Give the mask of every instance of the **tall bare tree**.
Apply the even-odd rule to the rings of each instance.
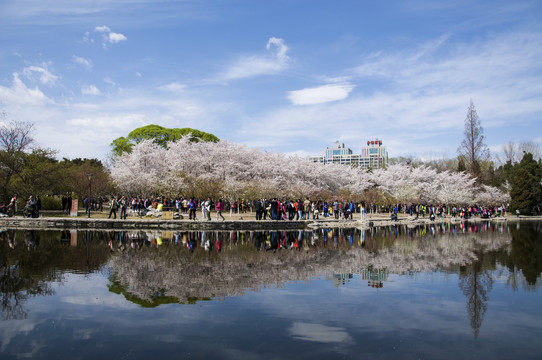
[[[504,157],[504,159],[500,161],[504,164],[508,163],[509,161],[511,165],[518,161],[517,160],[518,149],[517,145],[513,142],[509,140],[509,143],[502,146],[502,150]]]
[[[27,150],[28,148],[34,141],[31,135],[33,128],[33,124],[26,122],[12,121],[7,124],[0,124],[0,149],[9,153],[15,153]],[[5,118],[5,114],[1,117]]]
[[[533,155],[533,159],[537,161],[541,159],[542,157],[542,151],[539,145],[535,143],[532,141],[525,141],[519,144],[519,153],[518,162],[522,160],[521,159],[526,153],[530,153]]]
[[[514,141],[509,141],[509,143],[502,146],[502,151],[504,158],[499,160],[504,166],[508,161],[512,165],[520,162],[525,153],[530,153],[533,155],[533,159],[537,161],[542,158],[542,150],[539,145],[532,141],[526,141],[522,142],[518,145],[513,142]]]
[[[475,177],[479,178],[481,174],[481,164],[489,159],[489,149],[485,143],[485,138],[483,134],[483,129],[472,100],[471,100],[467,111],[467,115],[464,122],[465,126],[464,133],[465,137],[462,142],[458,150],[459,155],[464,157],[469,172]]]
[[[24,167],[25,150],[28,151],[34,140],[31,135],[33,128],[33,124],[25,122],[12,121],[7,124],[0,121],[0,182],[2,186],[3,193],[1,195],[6,202],[12,194],[9,193],[9,185],[14,175],[19,174]],[[5,120],[6,114],[2,112],[1,117]]]

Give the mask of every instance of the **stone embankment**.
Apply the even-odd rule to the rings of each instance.
[[[170,220],[129,218],[125,220],[76,217],[42,217],[38,218],[6,217],[0,218],[0,227],[28,229],[92,229],[96,230],[109,229],[123,229],[127,230],[142,229],[156,229],[185,231],[190,230],[296,230],[326,228],[354,228],[365,229],[377,226],[405,225],[410,226],[427,225],[433,223],[460,223],[467,220],[459,218],[445,217],[432,221],[428,218],[400,217],[398,221],[391,221],[388,217],[371,215],[363,219],[345,220],[325,219],[294,221],[249,220],[239,219],[222,221],[190,220]],[[477,217],[469,219],[468,222],[485,221],[500,221],[515,220],[516,216],[510,217],[483,219]],[[521,219],[539,219],[542,217],[521,217]]]

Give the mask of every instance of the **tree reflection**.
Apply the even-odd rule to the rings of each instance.
[[[500,263],[510,269],[508,283],[515,287],[525,283],[535,285],[542,269],[542,251],[539,237],[542,230],[539,224],[510,230],[505,223],[468,223],[416,227],[394,226],[364,230],[354,229],[322,229],[306,231],[129,231],[73,232],[2,231],[0,238],[0,298],[4,318],[22,318],[26,317],[25,304],[31,296],[52,294],[51,282],[62,280],[63,270],[87,273],[101,269],[107,263],[111,272],[110,291],[123,295],[130,301],[146,307],[170,303],[190,303],[239,295],[265,287],[281,286],[288,281],[310,281],[314,277],[333,278],[333,274],[344,274],[345,278],[372,268],[395,274],[407,274],[438,269],[455,273],[460,269],[460,287],[467,299],[467,308],[475,338],[479,334],[492,287],[491,273],[496,270],[503,271]]]
[[[520,283],[525,284],[524,288],[529,289],[535,288],[538,280],[542,271],[542,222],[528,222],[526,223],[521,223],[521,226],[511,227],[512,249],[509,256],[506,260],[506,264],[510,270],[511,274],[509,282],[515,289]],[[521,271],[523,277],[517,272]]]
[[[24,319],[28,315],[25,305],[29,298],[36,296],[53,295],[52,282],[62,282],[63,270],[85,272],[89,272],[102,267],[109,255],[109,251],[103,242],[93,242],[87,239],[83,242],[84,246],[77,246],[76,237],[74,243],[70,243],[69,236],[64,231],[47,232],[36,230],[0,230],[0,303],[3,319]]]
[[[460,276],[459,285],[467,299],[467,310],[474,336],[476,338],[478,337],[484,316],[487,310],[488,294],[492,290],[493,280],[491,274],[486,270],[482,269],[483,257],[483,253],[479,252],[476,254],[479,256],[478,260],[472,262],[471,266],[464,266],[460,267]]]
[[[479,257],[480,250],[495,251],[510,246],[510,235],[506,232],[496,232],[482,226],[472,229],[465,226],[459,235],[455,228],[440,226],[434,229],[440,236],[433,236],[427,228],[397,229],[398,235],[395,239],[395,227],[371,230],[367,232],[351,229],[324,229],[309,231],[185,232],[175,233],[170,241],[162,235],[148,233],[149,238],[142,242],[148,246],[130,246],[129,251],[117,251],[109,263],[112,273],[110,290],[123,295],[128,299],[143,306],[157,306],[164,303],[190,303],[198,299],[222,298],[243,294],[246,290],[258,291],[260,287],[281,286],[288,281],[308,281],[315,277],[333,278],[333,274],[363,274],[364,269],[373,267],[391,273],[399,274],[440,269],[456,269],[459,265],[466,268]],[[479,300],[482,293],[479,289],[474,294],[474,313],[483,308]],[[474,280],[476,290],[481,276],[478,272]],[[479,232],[474,243],[470,232]],[[469,288],[469,279],[465,279],[465,289]],[[485,286],[486,293],[491,289]]]
[[[52,293],[50,286],[45,280],[31,276],[27,276],[24,265],[28,261],[28,257],[23,257],[24,261],[13,261],[8,253],[18,250],[28,253],[33,253],[40,243],[39,232],[35,230],[25,230],[16,236],[16,232],[11,230],[6,230],[1,233],[0,238],[0,303],[3,320],[14,319],[23,319],[27,317],[27,312],[24,306],[29,297],[40,294],[45,295]]]

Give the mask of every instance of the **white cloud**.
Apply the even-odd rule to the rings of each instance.
[[[268,42],[266,46],[266,50],[270,51],[273,47],[276,48],[276,58],[282,62],[285,62],[289,60],[289,58],[286,54],[288,48],[285,44],[283,39],[272,37],[271,37]]]
[[[94,43],[94,39],[91,37],[91,33],[87,31],[87,33],[86,31],[83,37],[83,41],[86,42],[90,43]]]
[[[33,89],[28,88],[21,80],[18,74],[14,72],[13,77],[13,83],[11,87],[6,87],[0,86],[0,98],[2,102],[10,106],[15,107],[31,105],[41,105],[52,102],[37,86]]]
[[[95,27],[94,31],[102,34],[103,42],[104,40],[103,45],[104,49],[107,49],[107,44],[113,44],[118,43],[118,42],[127,40],[126,36],[120,33],[116,33],[111,31],[111,30],[108,26],[104,25],[103,26],[99,26]]]
[[[96,86],[92,85],[88,85],[90,86],[86,86],[82,87],[81,91],[83,95],[101,95],[101,93],[99,89]]]
[[[111,78],[107,77],[105,79],[104,77],[104,82],[112,86],[116,86],[116,84]]]
[[[452,91],[471,93],[475,90],[482,90],[491,89],[496,86],[511,90],[511,94],[522,88],[524,83],[528,83],[532,76],[526,76],[527,73],[536,72],[538,68],[538,60],[542,55],[542,48],[538,45],[542,40],[542,33],[519,32],[515,33],[496,35],[487,39],[469,42],[462,42],[450,43],[451,37],[446,35],[422,45],[418,48],[401,50],[395,53],[379,53],[366,58],[364,62],[354,70],[354,74],[363,79],[377,77],[389,80],[397,88],[407,91],[413,89],[420,92],[427,92],[448,93]],[[440,48],[446,42],[446,50]],[[518,86],[518,89],[509,88]]]
[[[42,84],[46,84],[50,85],[55,84],[59,77],[55,75],[48,70],[48,64],[45,63],[40,66],[31,66],[24,68],[22,72],[24,76],[25,76],[29,79],[33,80],[37,76],[39,80]]]
[[[354,86],[350,84],[330,84],[323,86],[298,90],[289,92],[288,97],[293,104],[298,105],[310,105],[329,102],[333,101],[342,100],[348,97],[349,93],[353,90]]]
[[[123,297],[115,296],[109,296],[97,298],[92,296],[82,295],[80,296],[66,296],[59,299],[60,302],[70,304],[76,305],[95,306],[105,306],[115,308],[133,308],[134,306],[128,303]]]
[[[539,117],[542,112],[542,102],[534,100],[542,95],[542,84],[539,80],[542,34],[535,32],[516,32],[496,35],[474,41],[459,41],[451,36],[445,35],[418,47],[402,49],[396,52],[376,53],[368,57],[354,70],[337,71],[336,79],[347,79],[346,84],[357,83],[360,90],[353,94],[350,88],[341,89],[339,83],[289,92],[288,97],[292,105],[270,110],[248,120],[238,128],[244,132],[238,139],[257,139],[248,146],[262,146],[273,149],[279,148],[294,151],[300,135],[321,147],[331,144],[338,136],[352,149],[361,141],[377,137],[384,140],[394,155],[416,152],[417,154],[443,152],[453,157],[462,136],[465,116],[469,100],[473,100],[486,132],[489,146],[516,139],[515,129],[530,127],[532,138],[540,131]]]
[[[88,69],[92,68],[92,63],[90,59],[88,59],[74,55],[73,56],[73,61],[77,64],[78,64],[82,65]]]
[[[288,48],[283,39],[271,37],[266,46],[267,54],[263,55],[247,55],[240,58],[231,66],[229,67],[221,78],[221,80],[230,80],[246,78],[262,75],[266,75],[278,73],[287,68],[289,63],[290,59],[287,55]]]
[[[32,319],[25,318],[23,319],[3,321],[3,326],[0,326],[0,342],[1,346],[0,349],[3,353],[14,338],[22,334],[26,336],[31,333],[32,333],[35,328],[40,325],[46,320]]]
[[[108,39],[110,43],[117,43],[121,41],[127,40],[127,38],[125,35],[118,33],[110,32],[112,33],[109,33]]]
[[[109,33],[111,31],[109,27],[104,25],[102,26],[97,26],[94,31],[99,32],[104,32]]]
[[[319,324],[299,322],[295,322],[290,329],[290,335],[296,339],[315,342],[326,343],[341,343],[343,344],[352,342],[352,338],[344,328],[333,327]]]
[[[119,308],[123,309],[136,308],[137,305],[127,301],[123,296],[109,292],[106,287],[108,280],[102,276],[96,274],[92,274],[87,276],[83,276],[79,274],[64,274],[64,281],[70,285],[67,287],[62,287],[57,285],[56,296],[60,304],[68,304],[90,306],[98,306],[101,308]],[[88,329],[80,328],[82,332],[79,334],[84,337]],[[92,297],[87,295],[92,293]]]
[[[142,114],[121,114],[96,116],[92,116],[80,118],[74,118],[66,121],[66,125],[74,127],[78,129],[84,129],[90,131],[98,131],[103,134],[105,128],[110,133],[114,133],[121,130],[124,131],[138,127],[145,123],[147,117]]]
[[[171,83],[159,87],[158,89],[160,90],[174,92],[178,92],[184,90],[186,87],[187,86],[179,83]]]

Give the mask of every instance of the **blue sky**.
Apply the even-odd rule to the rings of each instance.
[[[487,144],[494,154],[507,142],[533,141],[542,146],[542,1],[410,1],[230,0],[221,1],[193,0],[0,0],[0,109],[8,115],[3,119],[34,122],[34,136],[40,146],[58,150],[58,158],[93,157],[104,160],[110,150],[110,142],[138,127],[153,123],[168,127],[191,127],[215,134],[222,139],[275,152],[302,155],[320,155],[338,139],[356,152],[369,140],[381,139],[392,157],[411,156],[426,158],[454,157],[463,138],[464,120],[471,98],[483,125]]]

